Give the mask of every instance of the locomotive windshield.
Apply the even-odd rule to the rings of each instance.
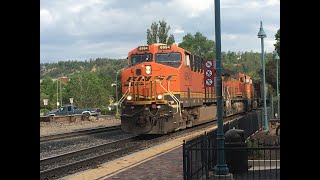
[[[158,63],[166,65],[173,67],[177,67],[176,68],[180,66],[181,62],[181,53],[176,52],[172,52],[170,53],[156,53],[155,56],[155,61]]]
[[[130,57],[130,62],[131,66],[133,66],[143,62],[151,62],[152,60],[152,54],[132,54]]]

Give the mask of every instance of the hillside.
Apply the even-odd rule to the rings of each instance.
[[[68,76],[76,73],[85,72],[104,72],[108,74],[112,73],[114,70],[118,70],[126,66],[127,62],[126,63],[126,59],[116,59],[100,58],[95,59],[97,60],[81,61],[61,61],[57,63],[41,63],[40,66],[40,79],[43,79],[47,77],[54,78],[56,78],[60,76]]]

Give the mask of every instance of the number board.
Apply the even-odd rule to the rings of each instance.
[[[214,70],[213,59],[207,59],[205,60],[204,61],[204,73],[205,71],[204,75],[205,87],[214,87]]]
[[[171,45],[159,45],[158,48],[160,50],[170,50],[171,49]]]
[[[139,46],[138,49],[138,51],[148,51],[149,50],[149,46]]]

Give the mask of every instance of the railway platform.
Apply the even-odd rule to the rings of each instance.
[[[89,179],[98,180],[139,180],[143,179],[154,180],[183,180],[183,148],[182,146],[183,140],[188,140],[203,134],[203,132],[199,132],[199,134],[194,134],[193,137],[189,136],[180,138],[137,152],[120,158],[114,161],[108,162],[100,165],[100,166],[70,175],[61,179],[65,180],[85,180]],[[266,136],[275,135],[275,128],[271,126],[269,132],[260,131],[256,134],[260,137],[266,135]],[[216,129],[216,126],[213,126],[212,129]]]
[[[172,144],[173,148],[158,155],[149,154],[151,151],[146,152],[145,150],[140,152],[135,153],[121,159],[125,161],[130,165],[121,164],[121,162],[113,162],[107,163],[96,169],[93,169],[71,175],[61,179],[68,180],[73,180],[77,179],[82,180],[92,179],[97,180],[142,180],[146,179],[151,180],[183,180],[183,149],[182,145],[177,146]],[[267,133],[262,131],[257,134],[260,138],[263,134],[270,135],[275,135],[275,130],[273,127],[271,131]],[[143,161],[139,161],[139,156],[150,157]],[[159,145],[160,146],[171,146],[167,144]],[[151,150],[155,153],[156,153],[156,150]],[[276,178],[279,179],[280,177]],[[157,147],[154,148],[157,149]]]
[[[102,178],[100,179],[121,180],[133,180],[131,179],[139,180],[143,179],[156,180],[183,180],[183,150],[182,146],[180,146],[164,154],[162,154],[149,160],[135,166],[131,168],[113,175],[109,176],[109,178]]]
[[[77,179],[84,180],[88,179],[103,180],[139,180],[143,179],[154,180],[183,180],[183,149],[181,145],[170,150],[165,152],[158,155],[153,156],[152,154],[140,152],[128,155],[132,157],[124,157],[128,164],[117,163],[111,162],[100,166],[99,168],[77,173],[73,175],[68,176],[62,179],[66,180]],[[152,156],[144,161],[135,161],[139,159],[139,156]]]
[[[182,145],[184,140],[189,140],[199,136],[203,135],[205,131],[210,131],[216,128],[218,126],[214,125],[201,131],[194,133],[165,142],[160,144],[134,153],[100,165],[101,166],[91,169],[90,169],[67,176],[61,179],[68,180],[85,180],[89,179],[100,180],[110,180],[108,179],[117,180],[121,179],[128,180],[140,179],[161,180],[165,180],[169,179],[178,180],[183,180],[183,149]]]

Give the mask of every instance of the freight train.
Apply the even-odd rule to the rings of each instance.
[[[135,48],[128,53],[128,66],[122,70],[122,96],[118,103],[121,107],[121,127],[124,132],[136,134],[165,134],[215,120],[217,115],[217,101],[215,89],[216,83],[214,68],[215,64],[215,60],[208,60],[193,54],[187,50],[180,47],[175,44],[171,45],[158,43],[146,46],[139,46]],[[235,73],[223,69],[222,74],[223,117],[225,117],[255,109],[259,106],[260,96],[257,96],[260,92],[259,88],[255,88],[251,78],[247,75],[240,73]],[[210,77],[208,81],[205,77]],[[209,69],[213,66],[213,70]]]

